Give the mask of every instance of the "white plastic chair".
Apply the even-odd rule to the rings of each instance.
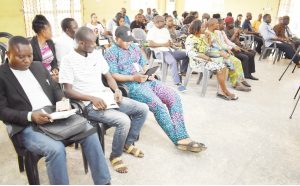
[[[276,42],[272,43],[275,44],[271,47],[272,46],[266,47],[265,45],[265,41],[263,38],[263,43],[262,50],[261,54],[259,58],[259,60],[260,62],[262,58],[266,56],[268,51],[271,53],[272,51],[274,55],[273,65],[274,63],[275,65],[276,60],[279,61],[280,59],[280,54],[279,56],[280,52],[279,49],[277,47]]]
[[[208,84],[208,81],[212,73],[212,72],[208,70],[205,68],[205,64],[204,62],[200,64],[200,66],[196,68],[192,68],[192,65],[194,61],[194,59],[190,58],[189,63],[188,69],[186,75],[184,83],[184,86],[187,87],[188,82],[193,71],[198,71],[200,72],[199,75],[197,82],[197,86],[198,85],[202,82],[202,85],[201,96],[204,97],[206,93]]]

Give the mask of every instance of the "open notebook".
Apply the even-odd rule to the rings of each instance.
[[[52,120],[63,119],[70,117],[72,115],[76,114],[77,109],[73,109],[66,111],[53,112],[51,113],[47,112],[43,109],[42,108],[42,112],[45,113],[49,114]]]
[[[107,106],[106,109],[110,109],[119,108],[118,104],[116,102],[114,97],[114,93],[112,92],[110,88],[106,88],[101,92],[100,93],[98,97],[102,99],[103,99],[103,100]],[[94,105],[93,108],[94,110],[98,110]]]

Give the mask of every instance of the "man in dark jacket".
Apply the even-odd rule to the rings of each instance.
[[[9,46],[7,54],[8,58],[5,64],[0,66],[0,120],[7,124],[10,136],[15,137],[21,134],[25,148],[34,153],[45,156],[46,166],[50,184],[59,184],[64,185],[69,184],[67,172],[65,146],[61,141],[57,141],[42,133],[35,130],[33,126],[49,123],[51,119],[49,115],[36,110],[49,105],[54,105],[63,98],[63,94],[58,85],[54,83],[48,71],[44,68],[40,62],[32,62],[32,48],[29,42],[26,38],[19,36],[14,36],[9,41]],[[95,184],[106,184],[110,182],[110,174],[97,135],[93,134],[80,141],[84,152],[91,169],[93,180]]]

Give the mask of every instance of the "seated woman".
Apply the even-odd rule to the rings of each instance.
[[[36,15],[32,22],[32,28],[36,34],[37,35],[32,38],[31,43],[33,50],[33,61],[40,61],[45,68],[49,71],[51,75],[53,80],[58,81],[58,67],[54,43],[51,39],[52,37],[52,33],[51,26],[49,22],[44,15]]]
[[[114,41],[115,41],[115,32],[117,28],[117,27],[121,26],[125,26],[125,19],[123,15],[121,14],[117,14],[115,17],[115,21],[116,25],[113,26],[113,32],[112,33]]]
[[[103,25],[102,26],[101,22],[98,21],[98,17],[97,17],[96,13],[92,13],[91,16],[91,22],[86,24],[87,27],[93,30],[93,31],[96,35],[98,37],[102,38],[103,35],[105,35],[105,29]]]
[[[221,92],[217,92],[217,96],[228,100],[236,100],[239,98],[238,97],[230,92],[227,88],[225,83],[226,79],[226,68],[224,62],[225,59],[222,57],[211,58],[207,56],[207,54],[210,50],[211,40],[208,33],[207,36],[206,38],[204,34],[206,27],[204,24],[202,24],[200,20],[196,20],[194,21],[193,21],[189,28],[189,32],[190,34],[187,38],[185,44],[187,55],[192,59],[190,64],[192,68],[196,68],[205,63],[205,68],[211,71],[216,71],[217,75],[217,79],[221,89]]]
[[[149,106],[151,112],[153,112],[156,119],[159,124],[168,136],[172,142],[176,145],[178,149],[195,152],[199,152],[206,149],[205,145],[191,140],[186,130],[181,101],[179,95],[172,89],[166,86],[153,78],[153,76],[142,75],[140,72],[147,62],[145,58],[142,54],[140,48],[130,42],[134,40],[134,39],[131,35],[129,27],[122,26],[117,28],[115,33],[116,37],[116,44],[112,45],[106,52],[104,56],[110,67],[110,71],[113,77],[118,81],[126,85],[129,90],[129,97],[135,100],[145,103]]]
[[[243,70],[241,62],[238,58],[234,57],[233,53],[224,45],[218,35],[215,31],[219,29],[219,24],[217,19],[212,18],[208,20],[207,25],[207,37],[210,37],[211,43],[211,47],[207,54],[208,56],[213,58],[217,57],[221,57],[225,58],[224,62],[227,66],[229,69],[229,76],[231,84],[233,88],[239,91],[245,91],[247,92],[252,90],[248,87],[251,87],[245,79]]]

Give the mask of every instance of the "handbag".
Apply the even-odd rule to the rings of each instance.
[[[75,114],[68,117],[69,118],[55,120],[51,123],[49,123],[41,125],[36,124],[37,128],[43,133],[55,140],[61,141],[64,140],[68,140],[77,141],[82,139],[96,132],[96,129],[89,124],[87,119],[77,114]],[[56,110],[54,106],[47,106],[43,108],[49,114]]]

